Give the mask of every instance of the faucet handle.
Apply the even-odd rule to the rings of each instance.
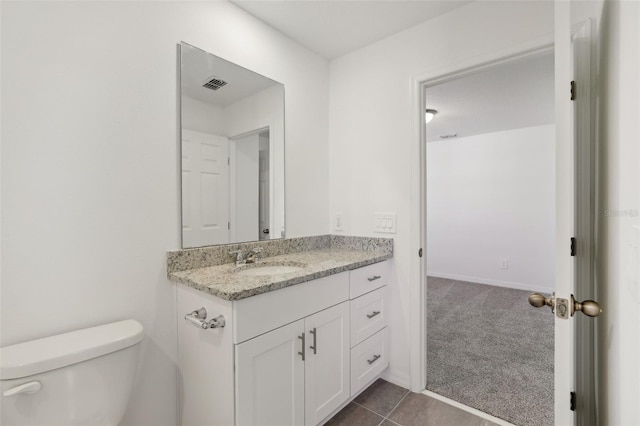
[[[243,259],[243,250],[236,250],[234,251],[230,251],[229,254],[232,255],[236,255],[236,260],[240,261],[241,260]]]
[[[247,263],[257,263],[259,260],[259,255],[263,250],[263,249],[259,247],[256,247],[249,249],[246,256]]]

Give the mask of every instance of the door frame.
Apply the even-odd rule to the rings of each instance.
[[[425,88],[462,77],[520,58],[554,49],[554,34],[550,33],[530,42],[508,49],[476,57],[454,64],[417,75],[412,78],[412,115],[413,131],[412,158],[417,159],[412,164],[412,178],[410,219],[411,229],[420,231],[411,234],[412,255],[410,265],[410,278],[416,285],[411,286],[410,325],[410,384],[412,392],[420,392],[426,389],[427,357],[426,339],[427,329],[426,302],[426,160],[426,130],[424,122]],[[594,135],[592,125],[594,121],[593,94],[591,47],[592,25],[587,21],[571,27],[572,39],[578,36],[587,38],[589,48],[581,50],[575,54],[584,56],[577,60],[590,65],[580,67],[579,77],[589,82],[584,91],[589,113],[587,123],[583,120],[577,131],[578,135]],[[576,153],[582,160],[583,167],[581,176],[589,176],[587,187],[575,188],[582,193],[577,198],[577,207],[584,207],[588,213],[581,223],[593,223],[595,205],[593,148],[595,144],[592,136],[589,139],[588,149]],[[589,238],[587,260],[593,259],[593,239],[592,228],[588,229],[582,226],[583,233],[586,229]],[[577,366],[576,371],[585,371],[588,366]],[[595,287],[591,279],[588,284],[593,292]],[[422,258],[417,254],[422,250]]]

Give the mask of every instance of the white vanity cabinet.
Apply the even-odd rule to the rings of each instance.
[[[337,410],[379,375],[388,365],[387,313],[385,296],[389,262],[378,263],[235,301],[226,301],[183,285],[177,287],[178,325],[178,352],[180,395],[180,424],[185,425],[304,425],[315,426]],[[208,319],[225,315],[226,327],[204,330],[183,319],[185,314],[203,307],[207,309]]]
[[[236,422],[240,425],[316,425],[350,397],[349,301],[335,306],[237,345],[236,350]]]

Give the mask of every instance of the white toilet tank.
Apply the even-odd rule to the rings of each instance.
[[[2,426],[27,425],[33,426],[56,425],[117,425],[122,419],[130,396],[138,358],[139,344],[143,337],[143,328],[136,320],[125,320],[0,348],[0,402],[1,422]]]

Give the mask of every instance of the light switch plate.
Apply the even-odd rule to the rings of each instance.
[[[396,213],[374,213],[374,232],[385,233],[396,233]]]

